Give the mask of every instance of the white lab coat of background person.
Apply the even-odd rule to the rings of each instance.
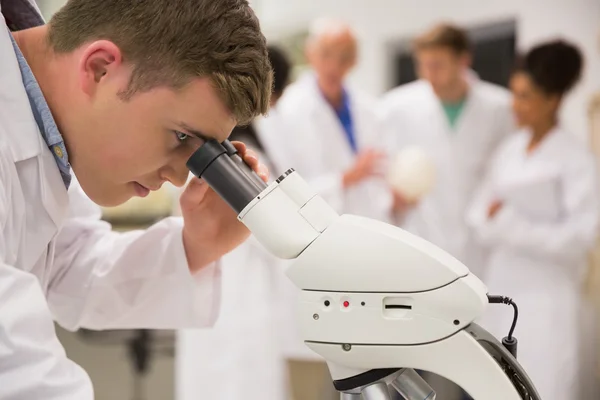
[[[68,358],[55,333],[53,319],[69,330],[85,327],[90,329],[199,327],[211,324],[216,316],[215,303],[218,299],[218,268],[208,267],[194,277],[189,272],[181,237],[182,219],[168,218],[147,230],[121,234],[112,232],[109,224],[101,221],[99,208],[88,199],[74,179],[67,192],[52,154],[43,139],[33,115],[4,18],[0,19],[0,398],[4,400],[93,400],[93,390],[88,375]]]
[[[556,128],[530,154],[526,153],[531,134],[524,130],[506,140],[495,155],[489,174],[478,192],[468,215],[469,224],[474,227],[478,240],[491,249],[488,268],[484,278],[490,293],[512,297],[519,307],[519,316],[515,334],[518,340],[518,359],[524,367],[544,400],[595,400],[593,378],[596,370],[592,364],[595,351],[593,340],[593,321],[589,306],[583,299],[582,287],[586,270],[588,250],[592,248],[597,234],[599,215],[598,178],[596,162],[590,152],[560,128]],[[512,321],[512,307],[495,305],[488,308],[482,322],[483,326],[499,338],[506,336]],[[504,202],[494,217],[488,219],[488,211],[493,201]]]
[[[204,398],[216,400],[282,400],[288,398],[289,388],[286,358],[321,359],[305,346],[297,331],[295,304],[298,290],[286,276],[285,271],[292,261],[279,259],[269,253],[252,235],[248,240],[221,259],[222,275],[222,298],[220,316],[212,330],[187,330],[179,332],[177,341],[176,400],[194,400]],[[235,137],[257,153],[262,162],[269,168],[271,181],[276,179],[287,168],[281,138],[287,130],[278,112],[277,106],[272,106],[267,117],[257,117],[252,124],[263,148],[258,150],[255,140],[249,137]]]
[[[416,204],[414,208],[396,222],[403,228],[439,246],[467,265],[472,272],[481,277],[483,253],[473,242],[465,221],[466,210],[475,189],[482,179],[489,160],[500,141],[513,131],[513,119],[510,109],[510,95],[508,91],[498,86],[480,80],[471,72],[467,79],[469,88],[465,104],[454,128],[451,127],[440,100],[428,82],[420,80],[401,86],[388,92],[379,103],[378,111],[386,129],[386,147],[392,156],[408,146],[417,146],[427,153],[435,165],[435,184],[429,193]]]
[[[278,103],[278,110],[288,127],[287,131],[282,133],[286,143],[286,161],[339,213],[360,215],[386,222],[390,222],[392,197],[387,184],[384,179],[383,163],[380,177],[368,178],[348,188],[344,188],[342,184],[343,174],[353,166],[356,157],[349,143],[343,127],[333,109],[319,89],[314,73],[306,73],[288,88]],[[365,94],[347,86],[354,131],[358,151],[371,149],[383,151],[383,137],[382,126],[376,116],[374,105]]]

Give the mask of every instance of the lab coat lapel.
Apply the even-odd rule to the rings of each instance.
[[[477,101],[477,86],[480,81],[478,75],[473,71],[467,71],[465,78],[468,85],[468,90],[463,109],[456,122],[455,129],[456,138],[463,140],[470,140],[470,134],[474,131],[481,131],[480,121],[477,114],[477,110],[478,106]],[[449,129],[450,129],[449,121],[448,123]]]
[[[448,225],[457,223],[457,215],[460,211],[460,190],[462,178],[459,166],[460,156],[455,150],[457,138],[457,133],[451,129],[441,103],[431,86],[427,83],[427,101],[424,102],[428,108],[423,114],[423,129],[419,130],[420,134],[425,135],[425,148],[431,151],[436,168],[436,183],[429,197],[431,201],[423,201],[420,206],[422,218],[428,226],[428,231],[435,232],[432,237],[438,237],[433,241],[440,243],[452,242],[455,238],[444,237],[444,233],[438,230],[437,225],[442,224]],[[454,246],[449,245],[447,249],[453,249]],[[458,255],[455,250],[453,255]]]
[[[475,182],[479,182],[484,176],[485,171],[480,167],[487,164],[485,158],[489,156],[493,143],[492,139],[495,132],[491,131],[489,126],[497,121],[486,120],[489,113],[481,107],[480,94],[478,87],[478,80],[470,78],[469,83],[470,87],[463,110],[458,118],[454,132],[451,132],[451,141],[456,165],[460,165],[461,181],[462,186],[461,189],[465,196],[462,201],[466,201],[471,196],[471,192],[474,188]]]
[[[425,119],[422,123],[426,126],[429,126],[429,129],[426,128],[420,131],[428,136],[424,141],[428,142],[425,147],[431,149],[438,164],[438,169],[440,174],[449,173],[454,166],[454,160],[452,156],[453,152],[451,146],[455,138],[453,136],[457,132],[452,132],[449,125],[441,103],[439,99],[435,94],[429,83],[427,86],[428,90],[427,95],[430,99],[425,103],[430,105],[430,109],[424,113]]]
[[[377,148],[381,146],[383,141],[382,134],[380,130],[380,124],[378,124],[369,105],[365,104],[359,97],[360,93],[355,94],[354,92],[349,90],[348,92],[350,101],[351,113],[353,121],[355,138],[358,150],[369,148]]]
[[[66,214],[68,202],[68,195],[53,156],[42,137],[37,124],[32,113],[30,103],[22,83],[20,70],[12,46],[8,30],[3,20],[0,18],[0,54],[10,55],[0,61],[0,82],[2,102],[0,106],[0,120],[2,121],[12,156],[19,174],[26,168],[28,175],[31,171],[31,160],[36,159],[39,181],[37,181],[38,187],[28,188],[33,193],[37,193],[50,217],[58,228]],[[32,176],[28,176],[23,182],[33,182]]]
[[[67,214],[68,208],[68,193],[66,189],[55,160],[49,149],[46,148],[39,157],[40,185],[41,195],[42,201],[49,215],[57,227],[61,226]]]
[[[448,127],[451,142],[452,142],[454,153],[458,155],[460,161],[463,165],[467,162],[478,156],[484,157],[481,151],[473,151],[479,148],[478,143],[486,139],[485,130],[481,126],[487,122],[478,117],[479,111],[476,96],[472,89],[465,101],[464,107],[456,122],[454,130]],[[472,160],[477,165],[482,165],[478,160]],[[449,122],[444,114],[444,119],[449,127]],[[465,154],[465,151],[472,153],[470,154]]]
[[[441,145],[436,146],[432,146],[432,148],[445,149],[448,147],[450,136],[454,133],[450,132],[450,128],[441,103],[439,99],[435,94],[431,86],[427,82],[427,94],[426,92],[427,99],[425,103],[427,108],[428,109],[423,112],[424,118],[423,124],[430,127],[429,129],[422,130],[430,136],[428,139],[432,144],[437,143]]]
[[[318,132],[316,132],[323,144],[324,156],[335,162],[337,167],[346,168],[351,165],[353,157],[353,152],[345,134],[344,129],[331,106],[326,100],[318,88],[315,78],[310,81],[313,93],[315,118],[319,121],[316,125]]]
[[[488,139],[486,132],[490,130],[485,126],[496,121],[486,121],[481,118],[485,111],[481,109],[479,100],[480,96],[478,86],[477,88],[478,80],[471,80],[469,84],[470,88],[462,111],[458,118],[454,134],[455,139],[465,147],[469,147],[469,144],[475,145],[482,140]]]

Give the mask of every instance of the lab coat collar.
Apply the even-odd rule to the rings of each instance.
[[[545,153],[548,149],[552,149],[555,147],[553,143],[558,140],[562,131],[563,131],[561,127],[557,124],[551,129],[541,141],[531,154],[532,155],[536,155],[541,153]],[[529,140],[530,140],[533,134],[530,129],[526,129],[528,139],[526,143],[525,152],[529,144]]]
[[[312,71],[305,73],[305,75],[300,78],[302,83],[307,87],[311,94],[311,98],[316,100],[312,103],[315,108],[324,106],[325,105],[330,107],[320,89],[318,83],[316,74]]]
[[[481,81],[480,77],[478,73],[472,69],[467,69],[464,75],[465,79],[469,86],[473,85]]]
[[[320,88],[318,84],[316,73],[314,71],[310,71],[300,78],[304,84],[305,84],[310,88],[311,94],[310,98],[315,100],[312,104],[314,109],[320,112],[325,107],[329,112],[329,114],[337,120],[336,111],[328,101]],[[343,90],[348,102],[348,106],[352,109],[353,97],[345,84]]]

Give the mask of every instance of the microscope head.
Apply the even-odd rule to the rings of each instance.
[[[207,182],[232,208],[238,215],[238,219],[247,226],[260,243],[271,253],[279,258],[288,259],[297,258],[339,215],[291,168],[272,183],[268,185],[243,162],[236,149],[229,141],[220,143],[212,139],[198,149],[188,161],[187,166],[193,174]]]

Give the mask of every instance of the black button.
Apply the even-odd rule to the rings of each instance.
[[[331,301],[327,300],[324,302],[325,306],[328,306],[326,307],[330,306],[330,302]]]

